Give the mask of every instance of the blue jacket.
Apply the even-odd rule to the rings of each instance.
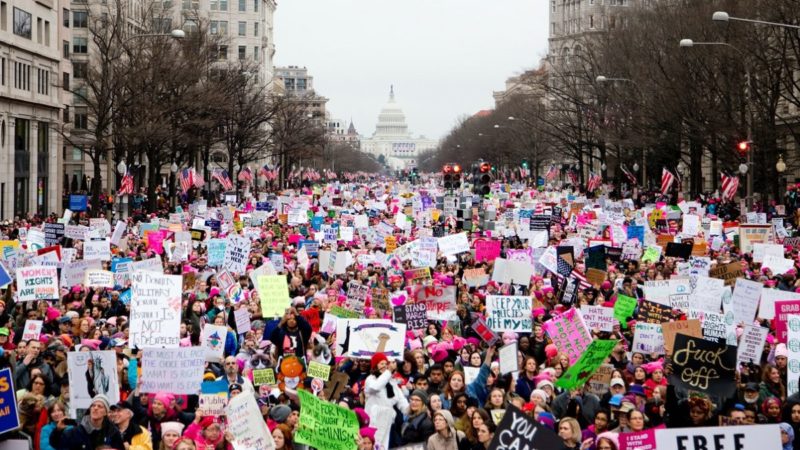
[[[478,401],[480,407],[482,408],[488,396],[489,392],[487,385],[488,377],[491,369],[486,364],[482,364],[479,370],[477,377],[467,386],[466,391],[468,396]]]

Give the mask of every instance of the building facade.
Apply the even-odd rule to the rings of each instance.
[[[341,143],[349,145],[352,149],[359,150],[360,148],[360,137],[351,118],[348,128],[345,126],[345,122],[339,119],[329,119],[327,122],[327,138],[330,143]]]
[[[314,78],[309,73],[307,67],[291,66],[279,67],[275,69],[275,80],[276,84],[281,86],[283,94],[295,98],[299,101],[303,102],[308,113],[312,115],[314,119],[327,126],[327,116],[326,105],[329,99],[317,94],[314,88],[313,82]]]
[[[424,136],[414,137],[408,129],[405,115],[400,106],[396,103],[394,91],[392,85],[388,102],[379,113],[376,129],[370,138],[361,138],[361,151],[372,155],[380,161],[381,160],[392,169],[409,169],[416,166],[418,155],[423,152],[436,149],[438,145],[438,140],[425,138]]]
[[[0,219],[7,220],[37,213],[61,212],[62,204],[60,193],[63,180],[63,172],[60,166],[62,159],[62,122],[69,103],[61,88],[62,81],[69,81],[69,62],[62,54],[62,42],[69,42],[69,32],[62,24],[62,5],[56,0],[2,0],[0,4],[0,95],[0,206]]]

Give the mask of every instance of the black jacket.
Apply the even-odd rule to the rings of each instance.
[[[65,430],[61,430],[55,429],[50,436],[50,445],[57,450],[93,450],[101,446],[106,445],[116,449],[124,449],[124,443],[121,435],[118,429],[105,417],[101,428],[90,431],[89,418],[87,414],[80,424]]]
[[[428,438],[435,432],[433,424],[427,413],[422,413],[410,419],[403,429],[402,434],[402,438],[404,445],[407,444],[427,442]]]

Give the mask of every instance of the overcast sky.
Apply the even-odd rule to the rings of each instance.
[[[547,2],[543,0],[280,0],[274,19],[275,66],[299,65],[307,67],[313,77],[316,92],[329,98],[327,108],[333,117],[348,121],[352,117],[359,133],[369,137],[374,132],[378,114],[388,98],[390,84],[394,84],[397,102],[404,109],[411,132],[433,138],[444,137],[459,117],[493,107],[492,90],[503,90],[505,78],[536,66],[547,51]]]

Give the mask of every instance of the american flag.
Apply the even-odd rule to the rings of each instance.
[[[118,195],[120,196],[132,194],[134,191],[134,181],[132,177],[127,170],[121,181],[120,187],[118,191]]]
[[[559,170],[557,169],[556,165],[550,165],[545,175],[545,179],[548,181],[551,181],[556,180],[559,174]]]
[[[724,172],[721,172],[722,191],[721,192],[723,202],[732,200],[735,196],[738,190],[739,182],[739,176],[729,175]]]
[[[253,175],[252,171],[249,167],[245,167],[243,168],[242,168],[238,176],[238,180],[241,181],[246,182],[248,183],[253,181]]]
[[[672,186],[676,179],[675,175],[665,168],[662,168],[662,176],[661,191],[662,195],[666,195],[670,190]]]
[[[590,176],[587,181],[586,186],[587,192],[592,192],[599,188],[602,183],[602,177],[594,172],[590,172]]]
[[[181,169],[179,177],[181,188],[184,193],[191,189],[196,184],[195,179],[198,178],[194,169],[192,168]]]
[[[227,171],[223,169],[214,169],[212,173],[212,178],[218,181],[224,190],[229,191],[233,189],[233,184],[229,176]]]
[[[275,168],[271,168],[267,162],[259,171],[259,175],[260,174],[268,180],[273,180],[277,179],[278,174],[280,170],[280,163]]]
[[[621,170],[631,185],[633,186],[637,185],[638,180],[634,174],[628,170],[628,169],[623,163],[621,166]]]
[[[569,276],[569,277],[577,280],[581,289],[585,289],[592,288],[591,284],[588,280],[583,273],[576,269],[573,269]],[[555,274],[561,283],[565,280],[564,276],[560,274]]]
[[[574,169],[569,169],[568,171],[568,175],[570,179],[573,186],[579,186],[579,177],[577,171]]]

